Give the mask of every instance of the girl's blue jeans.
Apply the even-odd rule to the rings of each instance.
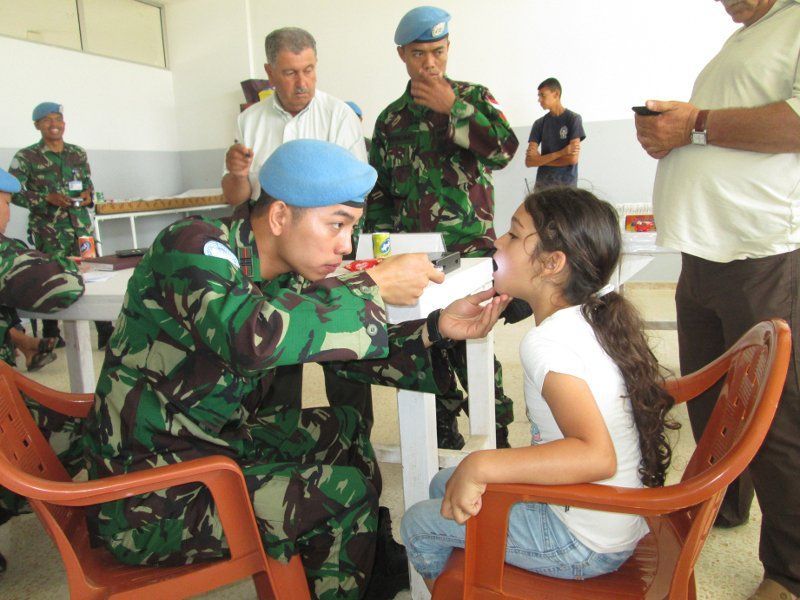
[[[543,575],[566,579],[583,579],[615,571],[633,552],[598,553],[583,545],[554,514],[548,505],[540,503],[518,503],[513,506],[510,512],[505,561],[510,564]],[[453,549],[464,547],[466,527],[441,516],[440,510],[446,482],[455,470],[451,468],[440,471],[430,483],[430,500],[419,502],[406,511],[401,524],[401,532],[409,559],[418,572],[426,579],[434,579],[441,573]]]

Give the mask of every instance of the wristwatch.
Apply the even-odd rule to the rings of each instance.
[[[691,133],[691,144],[707,146],[707,138],[706,123],[709,112],[709,110],[700,110],[696,118],[694,128]]]
[[[433,346],[440,349],[447,349],[452,347],[456,344],[456,340],[448,338],[442,336],[438,326],[439,318],[441,313],[441,309],[436,309],[429,314],[426,320],[426,324],[428,332],[429,339]]]

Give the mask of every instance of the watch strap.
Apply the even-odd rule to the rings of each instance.
[[[438,348],[445,349],[452,347],[457,342],[449,338],[443,337],[439,329],[438,325],[441,309],[436,309],[430,313],[426,319],[426,325],[428,332],[428,337],[433,346]]]

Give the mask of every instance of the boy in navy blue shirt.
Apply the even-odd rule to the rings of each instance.
[[[580,143],[586,137],[582,124],[582,119],[580,115],[565,108],[561,102],[561,85],[556,78],[547,78],[538,87],[538,100],[543,109],[548,110],[547,114],[535,121],[531,130],[525,163],[527,167],[538,167],[535,188],[540,189],[556,185],[577,186]]]

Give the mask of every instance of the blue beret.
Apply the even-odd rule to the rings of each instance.
[[[56,113],[63,114],[63,106],[57,103],[51,102],[43,102],[35,107],[32,114],[33,121],[37,121],[51,113]]]
[[[0,169],[0,192],[13,193],[19,192],[22,188],[18,179],[1,168]]]
[[[293,206],[304,207],[321,207],[350,202],[363,203],[365,196],[373,189],[378,173],[369,165],[359,160],[344,148],[330,142],[308,139],[300,139],[285,143],[278,147],[266,161],[259,171],[259,182],[264,192]]]
[[[351,101],[346,101],[346,103],[355,113],[358,117],[362,117],[363,114],[361,109],[360,108],[355,102]]]
[[[448,35],[448,23],[451,17],[447,12],[439,8],[428,6],[423,6],[412,9],[403,16],[395,32],[394,41],[399,47],[414,42],[429,42],[438,40]]]

